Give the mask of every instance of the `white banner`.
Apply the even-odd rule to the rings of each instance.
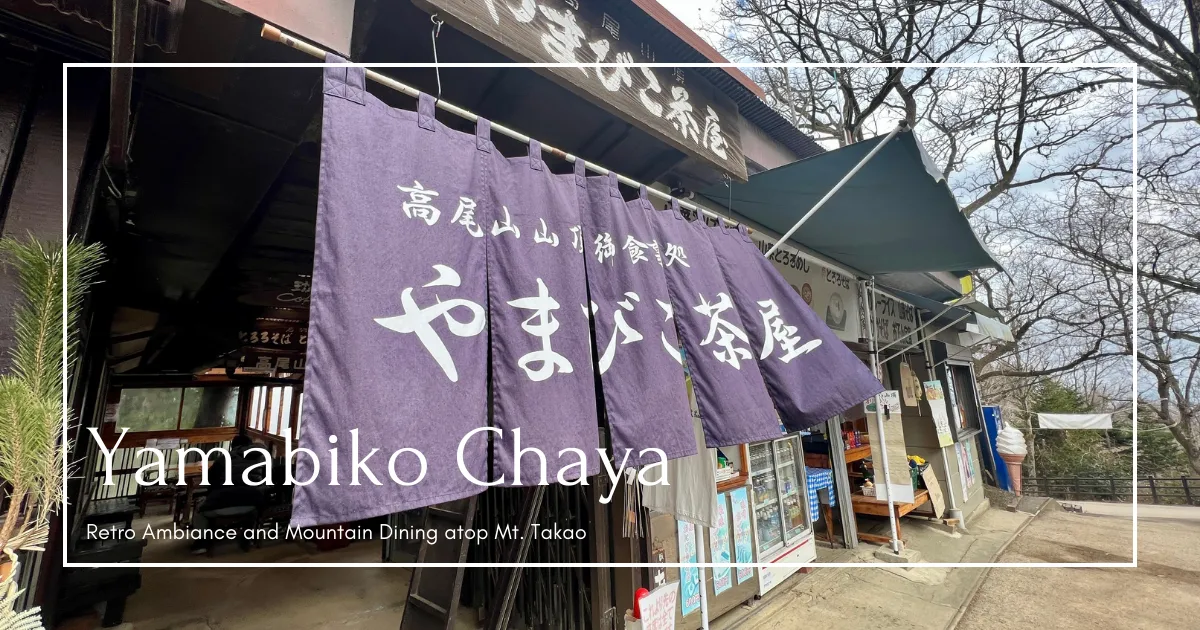
[[[771,254],[771,261],[791,286],[836,335],[840,340],[856,342],[863,336],[859,326],[858,286],[855,278],[838,270],[828,267],[786,246]],[[776,242],[757,232],[750,235],[756,244],[765,254]]]
[[[1039,429],[1112,429],[1112,414],[1054,414],[1038,413]]]

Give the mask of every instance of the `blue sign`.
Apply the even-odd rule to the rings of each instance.
[[[735,553],[735,562],[739,564],[749,564],[753,562],[751,522],[747,489],[743,487],[730,492],[730,497],[732,516],[732,524]],[[754,569],[750,567],[738,567],[736,573],[736,580],[739,585],[753,576]]]
[[[993,405],[987,405],[982,407],[988,449],[991,455],[990,460],[992,471],[1000,488],[1010,492],[1014,490],[1008,474],[1007,466],[997,463],[1003,461],[996,447],[996,443],[999,430],[1003,426],[1001,408]]]

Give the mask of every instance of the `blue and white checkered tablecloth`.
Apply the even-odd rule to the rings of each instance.
[[[805,467],[811,521],[817,521],[820,516],[820,509],[819,490],[827,488],[831,506],[836,506],[836,491],[834,486],[833,473],[831,469],[823,468]]]

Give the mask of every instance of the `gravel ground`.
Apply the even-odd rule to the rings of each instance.
[[[1042,628],[1094,630],[1106,628],[1137,629],[1200,628],[1200,521],[1179,519],[1141,518],[1138,523],[1138,568],[992,568],[958,625],[956,630],[994,630]],[[1067,513],[1050,504],[1005,551],[997,562],[1035,563],[1054,562],[1130,562],[1132,554],[1132,521],[1125,517]]]

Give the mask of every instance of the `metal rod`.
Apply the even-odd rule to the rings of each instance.
[[[973,299],[973,295],[975,288],[955,300],[955,303],[946,305],[944,309],[915,328],[909,336],[933,324],[938,319],[954,308],[967,308],[963,303],[970,299]],[[886,349],[900,342],[902,337],[880,347],[879,351]],[[892,295],[893,299],[900,300]],[[972,310],[972,314],[976,313]]]
[[[710,626],[709,611],[709,604],[707,594],[707,586],[705,574],[706,569],[702,566],[698,568],[700,585],[701,625],[701,630],[709,630]],[[697,524],[693,524],[694,534],[696,540],[697,556],[697,560],[698,564],[704,564],[706,561],[705,543],[706,544],[705,528]]]
[[[909,345],[884,359],[880,362],[885,363],[903,354],[912,348],[920,344],[922,342],[918,341],[910,344]],[[963,316],[932,333],[930,336],[934,336],[959,323],[971,316],[971,314],[969,313]]]
[[[327,51],[296,38],[272,25],[264,24],[259,35],[264,39],[280,43],[314,57],[323,59],[327,56]],[[541,143],[542,150],[572,163],[581,160],[587,169],[602,175],[614,174],[619,182],[637,189],[643,187],[642,183],[544,143]],[[380,84],[414,98],[420,97],[420,90],[365,67],[366,77]],[[434,104],[437,108],[474,122],[480,119],[478,115],[439,98]],[[677,199],[680,206],[715,219],[719,218],[735,226],[742,223],[685,200]],[[523,143],[529,143],[531,137],[498,123],[492,122],[490,129]],[[675,198],[670,195],[646,185],[647,193],[667,201]]]
[[[785,246],[824,265],[856,278],[864,278],[865,274],[844,263],[827,258],[795,243],[785,243],[786,239],[778,236],[770,230],[754,226],[752,221],[736,218],[713,211],[705,207],[682,199],[677,199],[682,207],[716,219],[718,218],[735,227],[739,225],[745,226],[750,231],[756,231],[775,240],[776,244],[768,253],[772,253],[781,247]],[[263,24],[260,35],[264,39],[282,44],[319,59],[325,59],[327,51],[303,41],[269,24]],[[367,77],[385,86],[415,98],[420,94],[419,90],[369,69],[365,69]],[[473,122],[479,119],[477,115],[438,98],[434,106]],[[493,122],[491,129],[522,142],[528,142],[530,137]],[[573,163],[579,158],[542,142],[542,149]],[[610,170],[584,160],[584,166],[600,174],[608,174]],[[642,184],[628,177],[616,174],[619,181],[635,188],[640,188]],[[656,189],[647,186],[648,193],[665,200],[674,198]]]
[[[794,233],[835,194],[889,142],[902,130],[907,129],[907,121],[902,121],[890,132],[865,156],[804,215],[788,230],[765,255],[770,256],[776,249]]]

